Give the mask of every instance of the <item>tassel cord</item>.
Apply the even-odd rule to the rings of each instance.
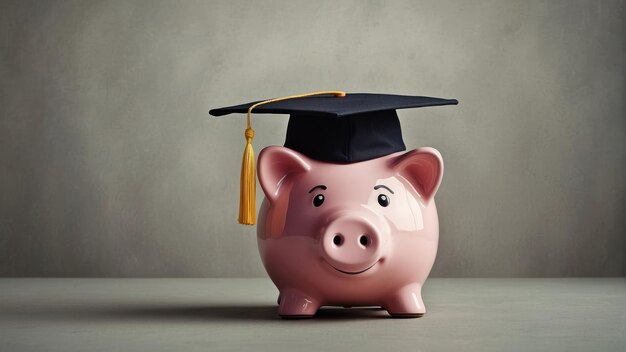
[[[255,133],[251,126],[251,114],[253,109],[261,105],[291,99],[320,95],[333,95],[336,97],[342,97],[347,94],[342,91],[320,91],[318,92],[295,95],[267,100],[256,103],[249,107],[247,113],[247,127],[245,131],[246,144],[243,156],[240,181],[240,202],[238,223],[246,225],[252,225],[256,224],[256,181],[255,158],[252,142]]]

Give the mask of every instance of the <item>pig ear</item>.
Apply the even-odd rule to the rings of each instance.
[[[262,150],[259,156],[258,165],[258,173],[260,184],[267,198],[272,202],[276,200],[283,189],[281,187],[290,175],[304,172],[308,172],[311,168],[311,164],[306,157],[288,148],[277,146],[271,146]]]
[[[426,147],[416,149],[408,152],[396,158],[393,162],[392,166],[396,172],[410,184],[423,198],[425,202],[429,202],[434,196],[437,191],[442,179],[443,173],[443,161],[439,152],[433,148]]]

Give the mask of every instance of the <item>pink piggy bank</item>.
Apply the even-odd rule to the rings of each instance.
[[[264,149],[260,154],[258,162],[258,176],[266,198],[261,207],[257,231],[260,255],[266,270],[280,292],[278,314],[285,318],[312,317],[321,306],[382,306],[392,317],[420,317],[426,312],[420,291],[435,260],[438,242],[438,219],[434,196],[442,179],[443,163],[439,152],[432,148],[420,148],[407,152],[398,152],[374,159],[348,164],[343,164],[317,161],[286,147],[273,146]]]

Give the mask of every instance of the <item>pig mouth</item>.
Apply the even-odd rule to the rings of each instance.
[[[365,272],[369,270],[375,266],[378,262],[376,262],[364,270],[363,270],[355,272],[352,272],[341,270],[329,264],[332,268],[339,272],[349,275],[357,275]]]

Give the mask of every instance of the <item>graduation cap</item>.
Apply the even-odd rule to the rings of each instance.
[[[400,124],[396,111],[400,109],[459,104],[457,100],[420,96],[362,93],[347,93],[340,91],[325,91],[260,101],[210,110],[212,116],[222,116],[234,113],[247,113],[246,145],[242,166],[239,223],[253,225],[256,221],[255,209],[256,179],[254,164],[254,155],[251,142],[255,134],[251,127],[251,113],[266,114],[290,114],[284,146],[316,160],[335,163],[352,163],[364,161],[406,150],[402,137]]]

